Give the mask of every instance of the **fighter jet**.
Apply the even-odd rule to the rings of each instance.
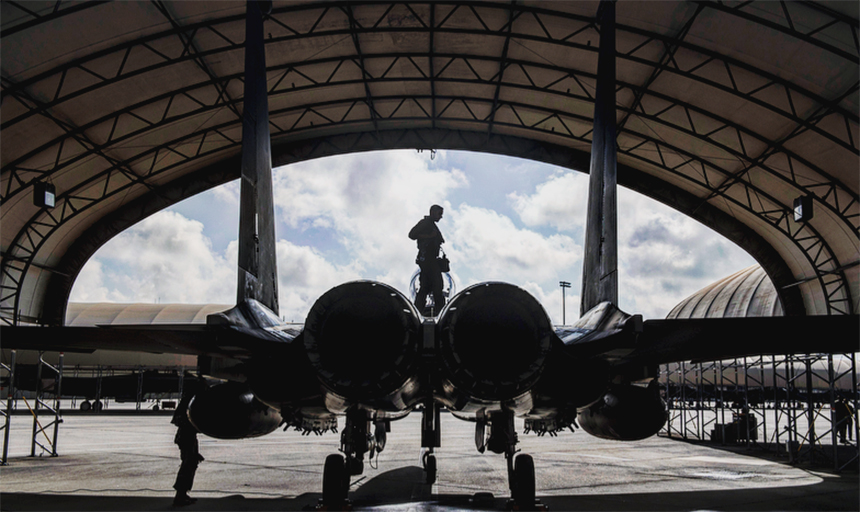
[[[237,297],[236,307],[208,317],[206,325],[83,327],[2,327],[3,348],[75,351],[103,349],[198,355],[199,373],[213,383],[198,393],[187,411],[198,431],[220,440],[262,436],[282,427],[320,434],[337,431],[339,418],[345,417],[338,453],[325,458],[322,487],[323,503],[336,509],[346,501],[351,477],[362,473],[365,457],[383,451],[391,422],[420,409],[423,463],[428,483],[435,481],[437,468],[433,450],[441,445],[440,410],[445,407],[454,417],[474,423],[476,449],[505,455],[512,498],[521,509],[535,507],[535,477],[533,457],[518,452],[514,418],[523,418],[526,431],[550,434],[578,425],[590,435],[619,440],[639,440],[656,434],[668,418],[656,385],[657,368],[661,363],[792,352],[799,346],[791,341],[816,339],[816,351],[854,352],[859,333],[857,316],[668,320],[647,320],[618,310],[614,115],[614,3],[604,2],[600,45],[611,49],[601,51],[591,170],[581,318],[571,325],[554,327],[541,304],[522,288],[502,282],[483,282],[459,292],[435,317],[423,317],[409,299],[393,287],[376,281],[352,281],[329,290],[314,303],[303,326],[287,325],[279,319],[272,179],[263,39],[263,10],[257,2],[249,2],[246,24],[246,58]],[[546,436],[547,442],[561,442],[558,437]]]

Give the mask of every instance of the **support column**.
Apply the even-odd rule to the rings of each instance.
[[[137,371],[138,371],[137,387],[136,394],[136,404],[135,409],[139,412],[141,408],[141,404],[143,400],[143,372],[142,365],[138,365]]]
[[[807,444],[810,456],[810,462],[814,463],[815,457],[815,453],[818,442],[815,427],[816,414],[813,392],[813,383],[812,379],[813,373],[811,356],[807,354],[804,363],[805,378],[806,400],[806,410],[807,432],[806,444]]]
[[[860,411],[860,398],[857,393],[858,387],[857,376],[856,353],[845,354],[845,356],[850,363],[849,369],[847,371],[851,378],[851,396],[850,401],[854,412],[852,416],[852,424],[848,429],[853,429],[854,433],[853,438],[854,442],[853,447],[853,451],[847,461],[841,462],[838,468],[840,471],[848,467],[853,464],[857,464],[860,457],[860,417],[858,417],[858,411]]]
[[[7,372],[9,382],[7,390],[7,400],[5,412],[3,413],[4,421],[4,431],[2,457],[0,460],[0,465],[7,465],[11,417],[13,409],[13,403],[15,392],[15,378],[16,350],[11,350],[10,363],[8,366],[4,364],[0,363],[0,368]]]
[[[37,386],[36,397],[32,411],[33,417],[33,425],[30,457],[35,457],[36,445],[54,457],[58,456],[57,450],[58,428],[62,420],[60,416],[60,399],[64,354],[60,353],[57,368],[44,360],[44,352],[40,352],[40,358],[37,368]],[[43,366],[53,370],[57,375],[54,388],[55,398],[53,407],[43,400],[42,375]],[[48,424],[42,425],[40,419],[40,412],[43,408],[54,417]],[[52,437],[48,437],[47,430],[53,426]],[[47,446],[40,441],[40,433],[45,439]]]

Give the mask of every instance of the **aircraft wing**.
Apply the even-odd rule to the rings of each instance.
[[[719,318],[648,320],[644,322],[633,351],[620,360],[619,364],[642,364],[651,365],[685,361],[708,361],[758,355],[779,355],[813,351],[821,353],[852,353],[860,351],[860,315],[832,315],[832,316]]]
[[[197,324],[165,324],[161,325],[122,325],[87,327],[48,327],[12,326],[0,328],[0,343],[4,349],[11,349],[90,353],[96,350],[109,350],[200,355],[221,355],[230,357],[243,358],[257,351],[288,343],[298,335],[299,329],[267,330]]]

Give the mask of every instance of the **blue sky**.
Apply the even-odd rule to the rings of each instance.
[[[502,280],[525,288],[541,302],[556,324],[562,321],[560,280],[573,283],[566,293],[567,322],[578,317],[588,175],[576,171],[522,159],[459,151],[420,152],[404,150],[362,153],[318,159],[276,169],[274,174],[281,314],[288,321],[303,321],[314,300],[329,288],[353,279],[377,279],[407,293],[409,280],[414,271],[415,243],[406,237],[409,230],[435,202],[446,208],[440,224],[458,290],[481,281]],[[235,303],[238,208],[238,180],[188,199],[137,224],[104,245],[84,267],[72,291],[72,302]],[[755,263],[744,251],[707,228],[661,204],[620,187],[619,192],[619,300],[622,310],[660,319],[677,303],[700,288]]]

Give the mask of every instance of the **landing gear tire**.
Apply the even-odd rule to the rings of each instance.
[[[327,457],[324,465],[323,482],[323,505],[336,506],[341,505],[346,501],[348,492],[349,480],[349,476],[347,473],[344,457],[338,454],[332,454]]]
[[[85,412],[91,411],[92,405],[89,401],[86,400],[81,403],[79,407],[80,411]]]
[[[532,509],[535,505],[535,472],[533,458],[529,455],[523,454],[516,457],[514,464],[514,487],[515,491],[513,495],[514,500],[521,509]]]
[[[425,453],[423,464],[426,478],[425,482],[427,485],[431,485],[435,483],[437,475],[437,465],[435,455],[431,453]]]

